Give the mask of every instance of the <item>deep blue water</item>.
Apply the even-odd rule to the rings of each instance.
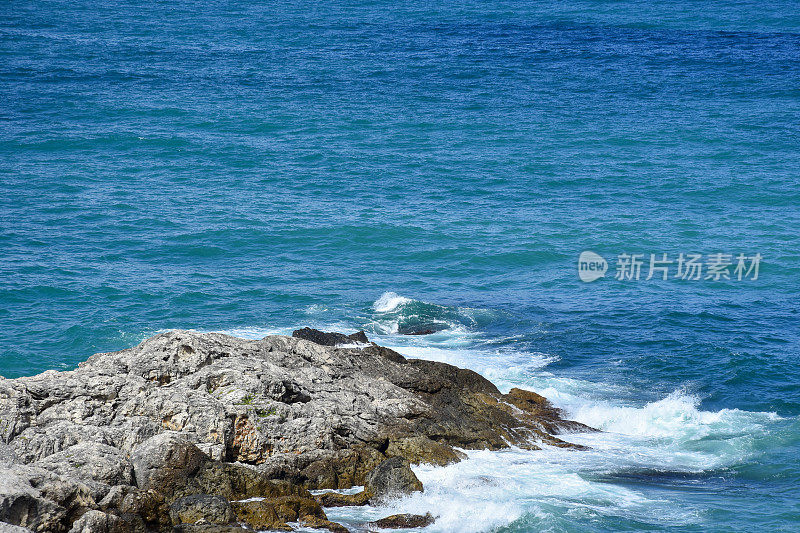
[[[800,5],[796,2],[542,2],[475,2],[319,3],[11,1],[0,4],[0,375],[14,377],[73,367],[93,352],[123,349],[161,330],[180,327],[256,336],[303,326],[360,330],[411,355],[437,358],[476,368],[503,387],[524,386],[543,392],[575,417],[607,431],[584,458],[553,453],[480,455],[452,472],[426,471],[429,500],[406,505],[439,505],[441,530],[561,531],[663,529],[692,531],[800,528],[800,229]],[[613,280],[614,262],[621,253],[713,254],[763,255],[758,280]],[[594,250],[613,264],[606,278],[587,284],[577,278],[577,259],[582,250]],[[485,505],[470,522],[459,522],[445,504]],[[514,490],[494,486],[471,489],[470,481],[492,477],[515,479]],[[405,337],[397,329],[432,325],[447,328],[429,337]]]

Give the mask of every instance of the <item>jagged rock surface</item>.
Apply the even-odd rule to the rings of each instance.
[[[305,488],[343,488],[363,483],[367,473],[389,457],[403,457],[413,463],[445,464],[460,460],[463,454],[454,448],[497,449],[513,444],[533,449],[541,442],[561,446],[573,446],[553,436],[557,431],[592,429],[566,420],[542,396],[516,389],[506,396],[477,373],[441,363],[407,359],[393,351],[376,345],[336,348],[297,338],[272,335],[260,340],[244,340],[224,335],[175,331],[157,335],[128,350],[92,356],[75,370],[0,381],[0,520],[36,531],[125,530],[142,527],[161,529],[170,526],[169,505],[180,497],[210,493],[229,499],[245,494],[273,497],[310,497]],[[308,329],[302,336],[330,343],[332,337]],[[325,524],[324,514],[311,514],[308,519]],[[363,334],[341,337],[364,344]]]

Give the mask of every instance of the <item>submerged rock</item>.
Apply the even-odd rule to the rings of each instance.
[[[0,382],[0,521],[38,532],[67,533],[71,530],[166,531],[176,526],[188,531],[214,524],[183,524],[191,498],[218,497],[220,516],[227,516],[222,501],[229,501],[239,521],[260,512],[260,520],[277,524],[301,520],[322,524],[328,519],[307,488],[345,488],[366,483],[376,498],[422,488],[407,463],[450,464],[464,457],[460,449],[498,449],[513,445],[535,450],[538,443],[579,448],[554,436],[559,431],[587,431],[592,429],[567,420],[540,395],[516,389],[505,395],[478,373],[437,362],[409,359],[392,350],[369,343],[363,333],[341,337],[364,346],[349,348],[321,344],[342,344],[340,334],[317,334],[307,329],[297,337],[269,336],[259,340],[244,340],[220,334],[177,331],[159,334],[128,350],[92,356],[72,372],[49,371],[39,375]],[[254,497],[265,498],[260,505],[246,506],[235,501]],[[326,495],[318,500],[333,503],[336,497]],[[350,498],[366,502],[371,494]]]

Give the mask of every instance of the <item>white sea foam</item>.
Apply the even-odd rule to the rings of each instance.
[[[702,411],[699,399],[681,390],[649,403],[635,402],[635,392],[620,384],[600,383],[555,375],[545,369],[559,357],[547,353],[475,348],[476,332],[459,325],[425,337],[398,336],[386,330],[387,320],[369,338],[409,357],[440,361],[479,371],[506,392],[513,386],[531,389],[545,396],[570,418],[602,430],[598,433],[562,434],[563,439],[589,446],[589,450],[575,451],[545,446],[542,450],[467,451],[468,460],[442,468],[425,465],[413,467],[425,486],[425,491],[380,507],[335,508],[327,510],[330,519],[358,528],[368,521],[401,512],[420,514],[431,512],[438,520],[425,531],[438,532],[464,531],[469,532],[489,531],[516,522],[526,530],[570,530],[606,517],[636,523],[649,523],[662,527],[703,526],[702,512],[683,501],[677,504],[659,491],[647,488],[663,475],[701,475],[754,460],[753,435],[764,434],[779,417],[773,413],[746,412],[734,409]],[[394,293],[386,293],[373,305],[376,311],[388,313],[411,301]],[[241,328],[225,331],[244,338],[260,338],[268,334],[287,334],[291,331],[260,328]],[[329,331],[347,331],[354,328],[339,323],[316,326]],[[645,483],[625,483],[632,477]]]
[[[412,302],[412,300],[406,297],[401,296],[394,292],[385,292],[374,302],[373,307],[376,312],[385,313],[393,311],[403,304]]]

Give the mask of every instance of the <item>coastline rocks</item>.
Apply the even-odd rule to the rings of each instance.
[[[317,501],[310,497],[294,496],[287,496],[269,499],[232,502],[237,518],[255,530],[289,530],[293,529],[286,523],[301,521],[327,521],[327,517]]]
[[[307,340],[323,346],[330,346],[345,345],[357,343],[367,343],[369,342],[363,330],[350,335],[334,332],[324,332],[306,327],[292,332],[292,337]]]
[[[80,517],[73,525],[68,533],[124,533],[128,531],[128,528],[123,520],[114,515],[97,510],[89,510]]]
[[[183,497],[177,500],[170,506],[169,513],[173,525],[184,524],[194,524],[202,521],[209,524],[218,525],[226,525],[234,522],[236,518],[232,507],[228,500],[216,495],[203,494]]]
[[[424,515],[406,514],[398,514],[389,516],[375,521],[369,525],[383,529],[410,529],[427,527],[435,522],[435,518],[429,513]]]
[[[199,449],[177,433],[169,431],[152,437],[134,449],[131,454],[131,460],[135,474],[137,486],[143,490],[154,489],[169,497],[186,486],[190,477],[194,475],[208,459]]]
[[[592,431],[588,427],[567,420],[540,395],[516,389],[505,395],[479,374],[442,363],[409,359],[390,349],[369,343],[362,331],[355,335],[328,334],[305,328],[295,337],[269,336],[259,340],[244,340],[220,334],[175,331],[159,334],[130,349],[92,356],[76,369],[0,381],[0,522],[48,533],[112,531],[222,531],[231,526],[209,522],[228,519],[227,501],[239,522],[249,517],[278,525],[301,520],[334,530],[341,526],[329,523],[319,504],[355,504],[423,489],[408,464],[448,465],[465,457],[461,449],[498,449],[513,445],[535,450],[540,443],[579,449],[553,435],[561,431]],[[365,494],[344,497],[323,494],[315,500],[307,489],[340,489],[367,484]],[[200,501],[214,502],[203,524],[198,511]],[[263,497],[258,506],[239,501]],[[195,525],[182,523],[197,518]]]
[[[370,495],[370,499],[378,502],[399,497],[424,490],[422,484],[411,469],[408,460],[400,457],[395,457],[384,461],[368,474],[365,481],[365,492]]]

